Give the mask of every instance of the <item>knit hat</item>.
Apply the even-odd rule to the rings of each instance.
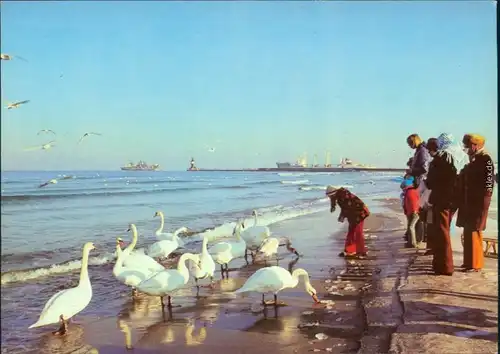
[[[338,189],[335,187],[331,185],[329,185],[328,187],[327,185],[326,191],[326,195],[328,196],[332,195],[336,192],[337,192]]]
[[[404,187],[413,186],[414,182],[414,177],[412,176],[407,177],[403,182]]]

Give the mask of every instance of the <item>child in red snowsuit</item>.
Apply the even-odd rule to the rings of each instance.
[[[411,176],[404,180],[403,184],[404,188],[403,209],[408,221],[407,232],[408,236],[406,246],[408,248],[417,248],[416,225],[419,220],[419,210],[420,206],[419,193],[417,189],[414,184],[414,178]]]

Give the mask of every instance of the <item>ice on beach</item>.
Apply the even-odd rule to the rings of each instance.
[[[488,336],[493,334],[493,333],[485,331],[479,330],[465,330],[467,331],[463,331],[455,332],[454,334],[455,336],[465,338],[472,338],[478,336]]]
[[[298,325],[298,328],[310,328],[319,326],[319,321],[315,321],[317,322],[312,322],[302,323]]]
[[[328,336],[326,334],[322,333],[318,333],[314,336],[319,340],[324,340],[328,338]]]
[[[314,311],[305,311],[301,313],[303,314],[301,315],[305,315],[306,316],[314,314]]]

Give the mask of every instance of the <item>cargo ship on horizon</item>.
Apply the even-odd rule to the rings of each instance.
[[[127,165],[121,167],[121,170],[126,171],[157,171],[159,168],[159,164],[155,164],[149,165],[144,161],[140,160],[139,162],[135,164],[131,162]]]

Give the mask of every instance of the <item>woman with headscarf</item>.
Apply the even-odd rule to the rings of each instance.
[[[453,202],[453,194],[457,175],[457,171],[454,165],[454,158],[446,149],[454,142],[449,134],[441,134],[437,139],[433,138],[428,140],[427,145],[430,154],[433,158],[430,164],[428,174],[424,184],[431,190],[429,202],[432,206],[432,223],[428,227],[428,247],[433,255],[433,259],[432,266],[435,274],[451,276],[454,271],[452,250],[450,236],[450,231],[451,221],[454,213]]]
[[[338,221],[342,223],[346,218],[348,222],[348,232],[345,243],[344,251],[339,254],[340,257],[355,256],[361,258],[366,256],[366,250],[364,240],[363,229],[364,221],[370,214],[368,209],[361,199],[346,189],[344,188],[336,188],[333,186],[328,186],[326,190],[326,195],[330,198],[331,206],[330,212],[334,213],[337,203],[341,209]]]
[[[486,222],[494,186],[494,164],[492,158],[486,151],[484,147],[485,143],[485,138],[477,134],[465,134],[462,140],[464,150],[469,157],[469,163],[463,168],[458,177],[457,196],[458,216],[456,225],[464,228],[463,234],[464,240],[463,271],[468,272],[478,272],[483,268],[484,260],[482,234],[486,227]]]

